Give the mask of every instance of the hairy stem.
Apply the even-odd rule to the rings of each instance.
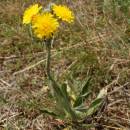
[[[51,80],[50,67],[51,54],[51,44],[48,44],[46,45],[47,49],[47,73],[49,80]]]
[[[47,75],[50,82],[51,80],[52,85],[53,93],[54,91],[54,96],[56,100],[57,103],[70,114],[73,120],[76,120],[76,116],[74,111],[71,109],[71,105],[68,99],[66,99],[66,97],[55,80],[53,79],[51,75],[50,68],[51,54],[51,40],[48,40],[47,44],[46,42],[47,52]]]

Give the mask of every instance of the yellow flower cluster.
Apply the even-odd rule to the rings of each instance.
[[[56,31],[57,31],[60,25],[60,23],[59,25],[60,20],[65,22],[72,23],[74,20],[74,15],[70,9],[68,7],[60,5],[55,5],[55,4],[51,6],[50,11],[47,11],[49,12],[43,10],[42,7],[43,6],[38,6],[38,4],[34,4],[36,5],[33,5],[26,9],[23,16],[23,24],[31,24],[33,30],[35,35],[39,38],[42,39],[46,39],[51,38]]]

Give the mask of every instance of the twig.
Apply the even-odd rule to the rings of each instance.
[[[0,83],[1,82],[5,85],[9,87],[11,87],[11,85],[2,79],[0,79]]]
[[[117,92],[122,89],[130,83],[128,82],[123,85],[119,87],[112,91],[113,92],[107,93],[110,95],[116,92]]]
[[[108,105],[108,108],[115,105],[116,104],[122,102],[124,102],[124,100],[122,99],[118,100],[117,100],[113,102]]]
[[[18,74],[22,73],[31,69],[41,64],[42,63],[46,62],[47,59],[44,59],[38,62],[37,63],[25,68],[25,69],[18,71],[13,74],[14,76]],[[53,55],[52,56],[52,57],[56,56],[58,53],[57,53]]]
[[[109,129],[118,130],[124,130],[122,128],[112,127],[114,126],[101,125]]]
[[[129,99],[125,91],[125,88],[123,88],[123,90],[126,102],[128,107],[130,108],[130,104]]]
[[[0,57],[0,60],[7,60],[15,58],[18,58],[18,56],[13,55],[9,57]]]

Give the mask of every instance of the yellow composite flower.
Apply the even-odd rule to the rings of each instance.
[[[39,12],[42,8],[42,6],[37,5],[39,4],[35,4],[31,6],[25,10],[23,17],[23,24],[28,24],[32,22],[32,20],[33,16],[34,16],[39,13]]]
[[[59,24],[56,18],[55,19],[51,13],[41,13],[43,14],[38,14],[35,18],[34,23],[33,21],[32,28],[34,29],[34,33],[37,37],[41,39],[53,37],[51,36],[58,30]]]
[[[62,5],[53,5],[52,8],[53,12],[57,17],[63,21],[70,23],[72,23],[74,20],[74,15],[72,11],[67,7]]]

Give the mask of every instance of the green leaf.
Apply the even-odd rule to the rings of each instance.
[[[102,103],[103,99],[102,98],[98,98],[94,100],[89,107],[87,111],[87,116],[92,115],[99,107]]]
[[[67,85],[65,84],[64,83],[61,87],[61,91],[63,95],[63,99],[61,99],[62,101],[62,105],[66,111],[67,113],[68,111],[69,116],[70,114],[72,118],[75,119],[77,118],[76,114],[72,108],[69,98],[69,96],[67,92]]]
[[[69,96],[67,90],[67,85],[65,84],[63,84],[61,88],[62,94],[63,92],[64,97],[68,102],[69,100]]]
[[[88,109],[85,105],[81,105],[74,108],[76,109],[74,110],[82,112],[86,112],[87,108]]]
[[[104,98],[107,96],[107,88],[102,88],[104,89],[101,89],[97,97],[91,104],[89,107],[89,109],[87,111],[87,115],[92,115],[99,107],[102,103]]]
[[[89,77],[85,83],[84,83],[80,93],[76,100],[75,99],[74,107],[81,106],[79,105],[83,104],[86,99],[87,97],[88,99],[88,95],[89,96],[91,92],[89,86],[91,79],[91,77]]]
[[[40,112],[48,114],[55,117],[59,117],[57,114],[52,111],[51,111],[47,109],[40,109],[39,108]]]
[[[80,106],[82,103],[83,105],[83,103],[88,96],[89,96],[91,92],[87,92],[89,93],[86,93],[83,95],[78,96],[74,104],[74,107]]]
[[[85,94],[86,93],[90,90],[89,85],[90,85],[91,77],[89,77],[83,86],[81,92],[81,94]]]

